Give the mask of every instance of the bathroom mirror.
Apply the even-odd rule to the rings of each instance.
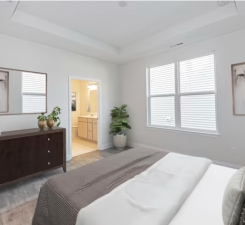
[[[0,115],[26,114],[31,114],[38,113],[47,112],[47,74],[43,73],[35,72],[4,68],[0,68]]]

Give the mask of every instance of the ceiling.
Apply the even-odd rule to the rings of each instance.
[[[245,2],[236,2],[220,1],[221,5],[216,1],[129,1],[125,2],[111,1],[35,1],[23,1],[18,2],[12,1],[0,1],[0,34],[9,35],[77,53],[120,63],[126,62],[152,54],[163,51],[167,51],[175,47],[182,47],[174,45],[182,42],[184,46],[199,41],[245,28]],[[120,4],[127,4],[121,8]]]

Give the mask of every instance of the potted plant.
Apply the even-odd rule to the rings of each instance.
[[[113,139],[114,145],[117,150],[121,150],[125,148],[127,141],[126,129],[131,129],[131,127],[128,123],[128,118],[129,116],[126,109],[127,105],[125,104],[124,104],[120,107],[115,107],[112,109],[110,114],[112,121],[110,125],[110,134],[113,134]]]
[[[61,112],[61,110],[57,105],[53,110],[47,117],[47,124],[49,128],[52,128],[56,123],[56,126],[59,126],[61,121],[59,117],[59,116]]]
[[[40,129],[44,129],[46,127],[47,123],[47,116],[44,115],[44,113],[42,113],[37,117],[38,121],[38,125]]]

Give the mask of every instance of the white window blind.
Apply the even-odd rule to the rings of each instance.
[[[180,87],[180,93],[185,95],[181,97],[180,103],[181,107],[181,127],[185,128],[189,128],[201,130],[205,130],[216,131],[216,117],[215,94],[215,86],[214,63],[214,54],[179,62],[180,63],[179,67]]]
[[[152,125],[161,126],[175,126],[175,100],[173,96],[169,96],[167,97],[157,97],[151,98],[151,123]]]
[[[33,113],[37,112],[37,113],[46,111],[46,76],[45,74],[41,74],[26,72],[22,72],[22,109],[23,113]]]
[[[181,127],[187,128],[200,129],[214,131],[216,130],[216,121],[215,100],[215,95],[213,94],[208,94],[204,95],[193,95],[181,96]]]
[[[22,92],[25,93],[43,94],[47,93],[46,92],[46,76],[45,74],[41,74],[26,72],[22,72]]]
[[[150,91],[151,95],[171,94],[174,94],[175,92],[175,66],[173,62],[172,64],[170,64],[158,67],[152,68],[150,70]]]
[[[148,90],[148,98],[149,114],[148,123],[150,126],[161,127],[174,127],[174,129],[187,130],[205,132],[210,132],[212,133],[217,131],[216,95],[214,54],[204,56],[183,61],[178,61],[174,63],[152,68],[149,69]]]
[[[45,112],[46,110],[46,96],[32,95],[23,95],[23,112],[26,113],[36,113]]]
[[[175,96],[174,98],[175,92],[175,63],[162,66],[153,68],[150,69],[150,75],[149,79],[150,87],[150,108],[151,124],[157,126],[171,126],[171,127],[175,126]]]
[[[215,91],[214,62],[214,55],[209,55],[207,56],[201,57],[189,60],[184,61],[180,61],[180,67],[179,65],[180,71],[180,93],[198,92],[211,91]]]

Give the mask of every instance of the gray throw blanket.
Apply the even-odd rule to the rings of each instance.
[[[81,210],[78,215],[76,225],[160,225],[169,225],[170,221],[174,218],[179,209],[199,182],[211,164],[210,160],[204,158],[188,156],[174,153],[169,153],[169,154],[139,175],[138,175],[116,188],[106,195],[100,198]]]
[[[104,159],[69,172],[65,174],[58,175],[50,180],[41,188],[33,220],[32,225],[75,225],[78,212],[92,202],[108,193],[121,184],[144,171],[168,153],[146,149],[138,149],[136,148]]]

